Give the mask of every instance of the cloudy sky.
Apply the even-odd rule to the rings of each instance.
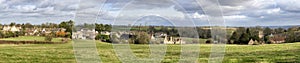
[[[258,25],[263,26],[286,25],[300,25],[300,0],[230,0],[210,1],[208,0],[203,2],[203,0],[106,0],[67,0],[0,0],[0,24],[7,24],[11,22],[22,23],[26,23],[39,24],[49,22],[54,23],[58,23],[62,21],[73,20],[77,23],[91,23],[98,22],[96,23],[115,24],[137,24],[160,25],[170,25],[175,24],[190,25],[205,26],[209,25],[210,21],[207,17],[220,17],[207,12],[213,13],[218,11],[222,11],[221,15],[223,16],[224,20],[224,24],[230,26],[256,26]],[[213,6],[215,5],[220,5],[220,8]]]

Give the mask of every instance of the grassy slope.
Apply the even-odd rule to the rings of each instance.
[[[33,44],[19,45],[5,44],[1,44],[0,47],[0,63],[36,63],[61,63],[59,62],[68,63],[74,63],[75,61],[74,55],[72,49],[71,43],[67,43],[69,44]]]
[[[0,63],[17,62],[31,63],[32,62],[43,62],[41,63],[49,62],[54,63],[52,62],[74,63],[75,61],[74,55],[72,51],[72,43],[67,43],[69,44],[55,44],[37,45],[33,44],[27,45],[14,45],[0,44]],[[234,62],[234,63],[249,62],[300,62],[300,43],[295,43],[291,44],[283,44],[261,45],[256,46],[240,45],[227,45],[226,52],[226,54],[224,60],[225,63],[229,63]],[[97,46],[101,59],[104,63],[118,63],[120,62],[117,57],[113,49],[112,45],[107,43],[97,42]],[[168,45],[168,50],[166,55],[163,61],[161,61],[167,63],[172,62],[178,62],[181,47],[178,45]],[[211,45],[206,44],[202,44],[201,47],[201,51],[198,59],[200,63],[206,63],[209,57]],[[131,47],[138,57],[147,57],[149,53],[149,51],[148,46],[142,45],[131,45]]]
[[[45,37],[33,36],[19,36],[21,37],[10,38],[6,38],[0,39],[1,40],[6,40],[19,41],[35,41],[33,40],[40,41],[45,41]],[[61,42],[61,38],[53,38],[52,41],[55,42]]]
[[[243,45],[227,45],[226,48],[226,54],[224,60],[225,63],[230,63],[253,62],[300,62],[300,43],[294,43],[290,44],[282,44],[262,45],[255,46]],[[178,62],[181,47],[177,45],[170,45],[169,44],[167,53],[163,61],[161,62],[167,62],[165,63],[174,62]],[[112,47],[108,44],[105,45],[103,44],[99,45],[98,46],[98,47],[101,51],[104,54],[100,54],[102,61],[106,62],[110,62],[112,61],[116,62],[118,61],[115,55],[116,54],[108,54],[110,53],[114,53],[113,50],[111,50]],[[200,50],[200,54],[199,59],[198,57],[200,63],[206,63],[208,60],[210,52],[211,45],[206,44],[202,44]],[[134,53],[136,53],[137,57],[147,57],[149,53],[149,50],[140,48],[148,48],[148,46],[142,45],[131,45],[131,49],[132,48]]]

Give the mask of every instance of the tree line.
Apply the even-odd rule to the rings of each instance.
[[[235,30],[229,38],[228,37],[229,41],[228,43],[235,44],[248,44],[248,43],[251,39],[255,41],[257,41],[261,43],[271,43],[270,38],[275,35],[280,35],[283,39],[284,37],[285,42],[287,43],[296,42],[300,42],[300,27],[291,27],[287,29],[281,28],[272,28],[274,29],[267,27],[264,28],[260,27],[247,27],[249,28],[243,27],[238,27],[236,31]],[[262,33],[261,35],[264,37],[259,37],[259,32],[263,32]]]

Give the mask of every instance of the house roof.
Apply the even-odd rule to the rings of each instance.
[[[275,35],[272,37],[270,37],[270,40],[277,41],[284,41],[285,39],[285,37],[283,36]]]

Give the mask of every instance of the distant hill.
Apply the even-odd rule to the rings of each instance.
[[[288,25],[286,26],[260,26],[264,28],[268,27],[273,29],[276,28],[280,28],[287,29],[292,27],[296,27],[294,26],[299,27],[300,25]]]
[[[293,27],[300,27],[300,25],[286,25],[282,26],[258,26],[264,28],[268,27],[273,29],[277,28],[281,28],[286,29]],[[226,26],[229,27],[257,27],[255,26]]]

